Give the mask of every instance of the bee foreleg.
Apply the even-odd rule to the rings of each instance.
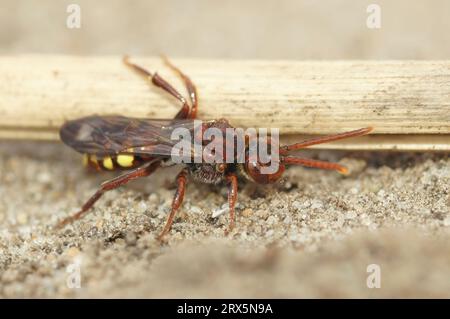
[[[226,179],[229,184],[228,185],[228,195],[229,209],[230,219],[229,226],[225,233],[227,235],[232,231],[235,225],[235,206],[237,199],[238,187],[238,183],[236,174],[232,173],[230,173],[230,174],[226,176]]]

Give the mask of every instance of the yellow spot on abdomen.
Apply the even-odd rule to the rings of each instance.
[[[105,157],[102,162],[104,167],[109,170],[113,170],[114,168],[113,162],[111,158],[112,157]]]
[[[87,154],[83,154],[83,157],[82,162],[84,167],[86,167],[88,165],[89,161],[89,155]]]
[[[133,165],[134,157],[133,155],[125,154],[121,154],[117,156],[117,160],[116,160],[118,164],[122,167],[130,167]]]

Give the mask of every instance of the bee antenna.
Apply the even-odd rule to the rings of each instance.
[[[285,145],[280,148],[280,153],[285,154],[290,151],[305,148],[314,145],[335,141],[343,139],[365,135],[372,131],[374,129],[371,127],[362,128],[357,130],[350,131],[332,135],[324,136],[306,140],[301,142],[289,145]]]
[[[289,165],[300,165],[306,167],[316,168],[328,170],[334,170],[344,175],[348,175],[349,173],[347,168],[346,167],[336,163],[329,162],[323,161],[291,156],[287,156],[282,158],[282,163]]]

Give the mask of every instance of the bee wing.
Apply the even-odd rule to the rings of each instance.
[[[193,132],[194,128],[194,122],[192,119],[182,120],[177,119],[165,120],[158,120],[131,118],[120,116],[90,116],[66,122],[60,129],[60,137],[63,142],[77,151],[86,154],[94,154],[100,156],[114,155],[120,153],[144,154],[163,157],[171,155],[172,147],[178,142],[171,139],[172,132],[178,128],[184,128]]]

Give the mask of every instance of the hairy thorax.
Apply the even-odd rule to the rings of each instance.
[[[210,164],[203,163],[199,164],[190,164],[188,167],[191,176],[196,180],[204,183],[213,184],[217,184],[221,182],[224,178],[224,173],[216,170],[216,164]]]

